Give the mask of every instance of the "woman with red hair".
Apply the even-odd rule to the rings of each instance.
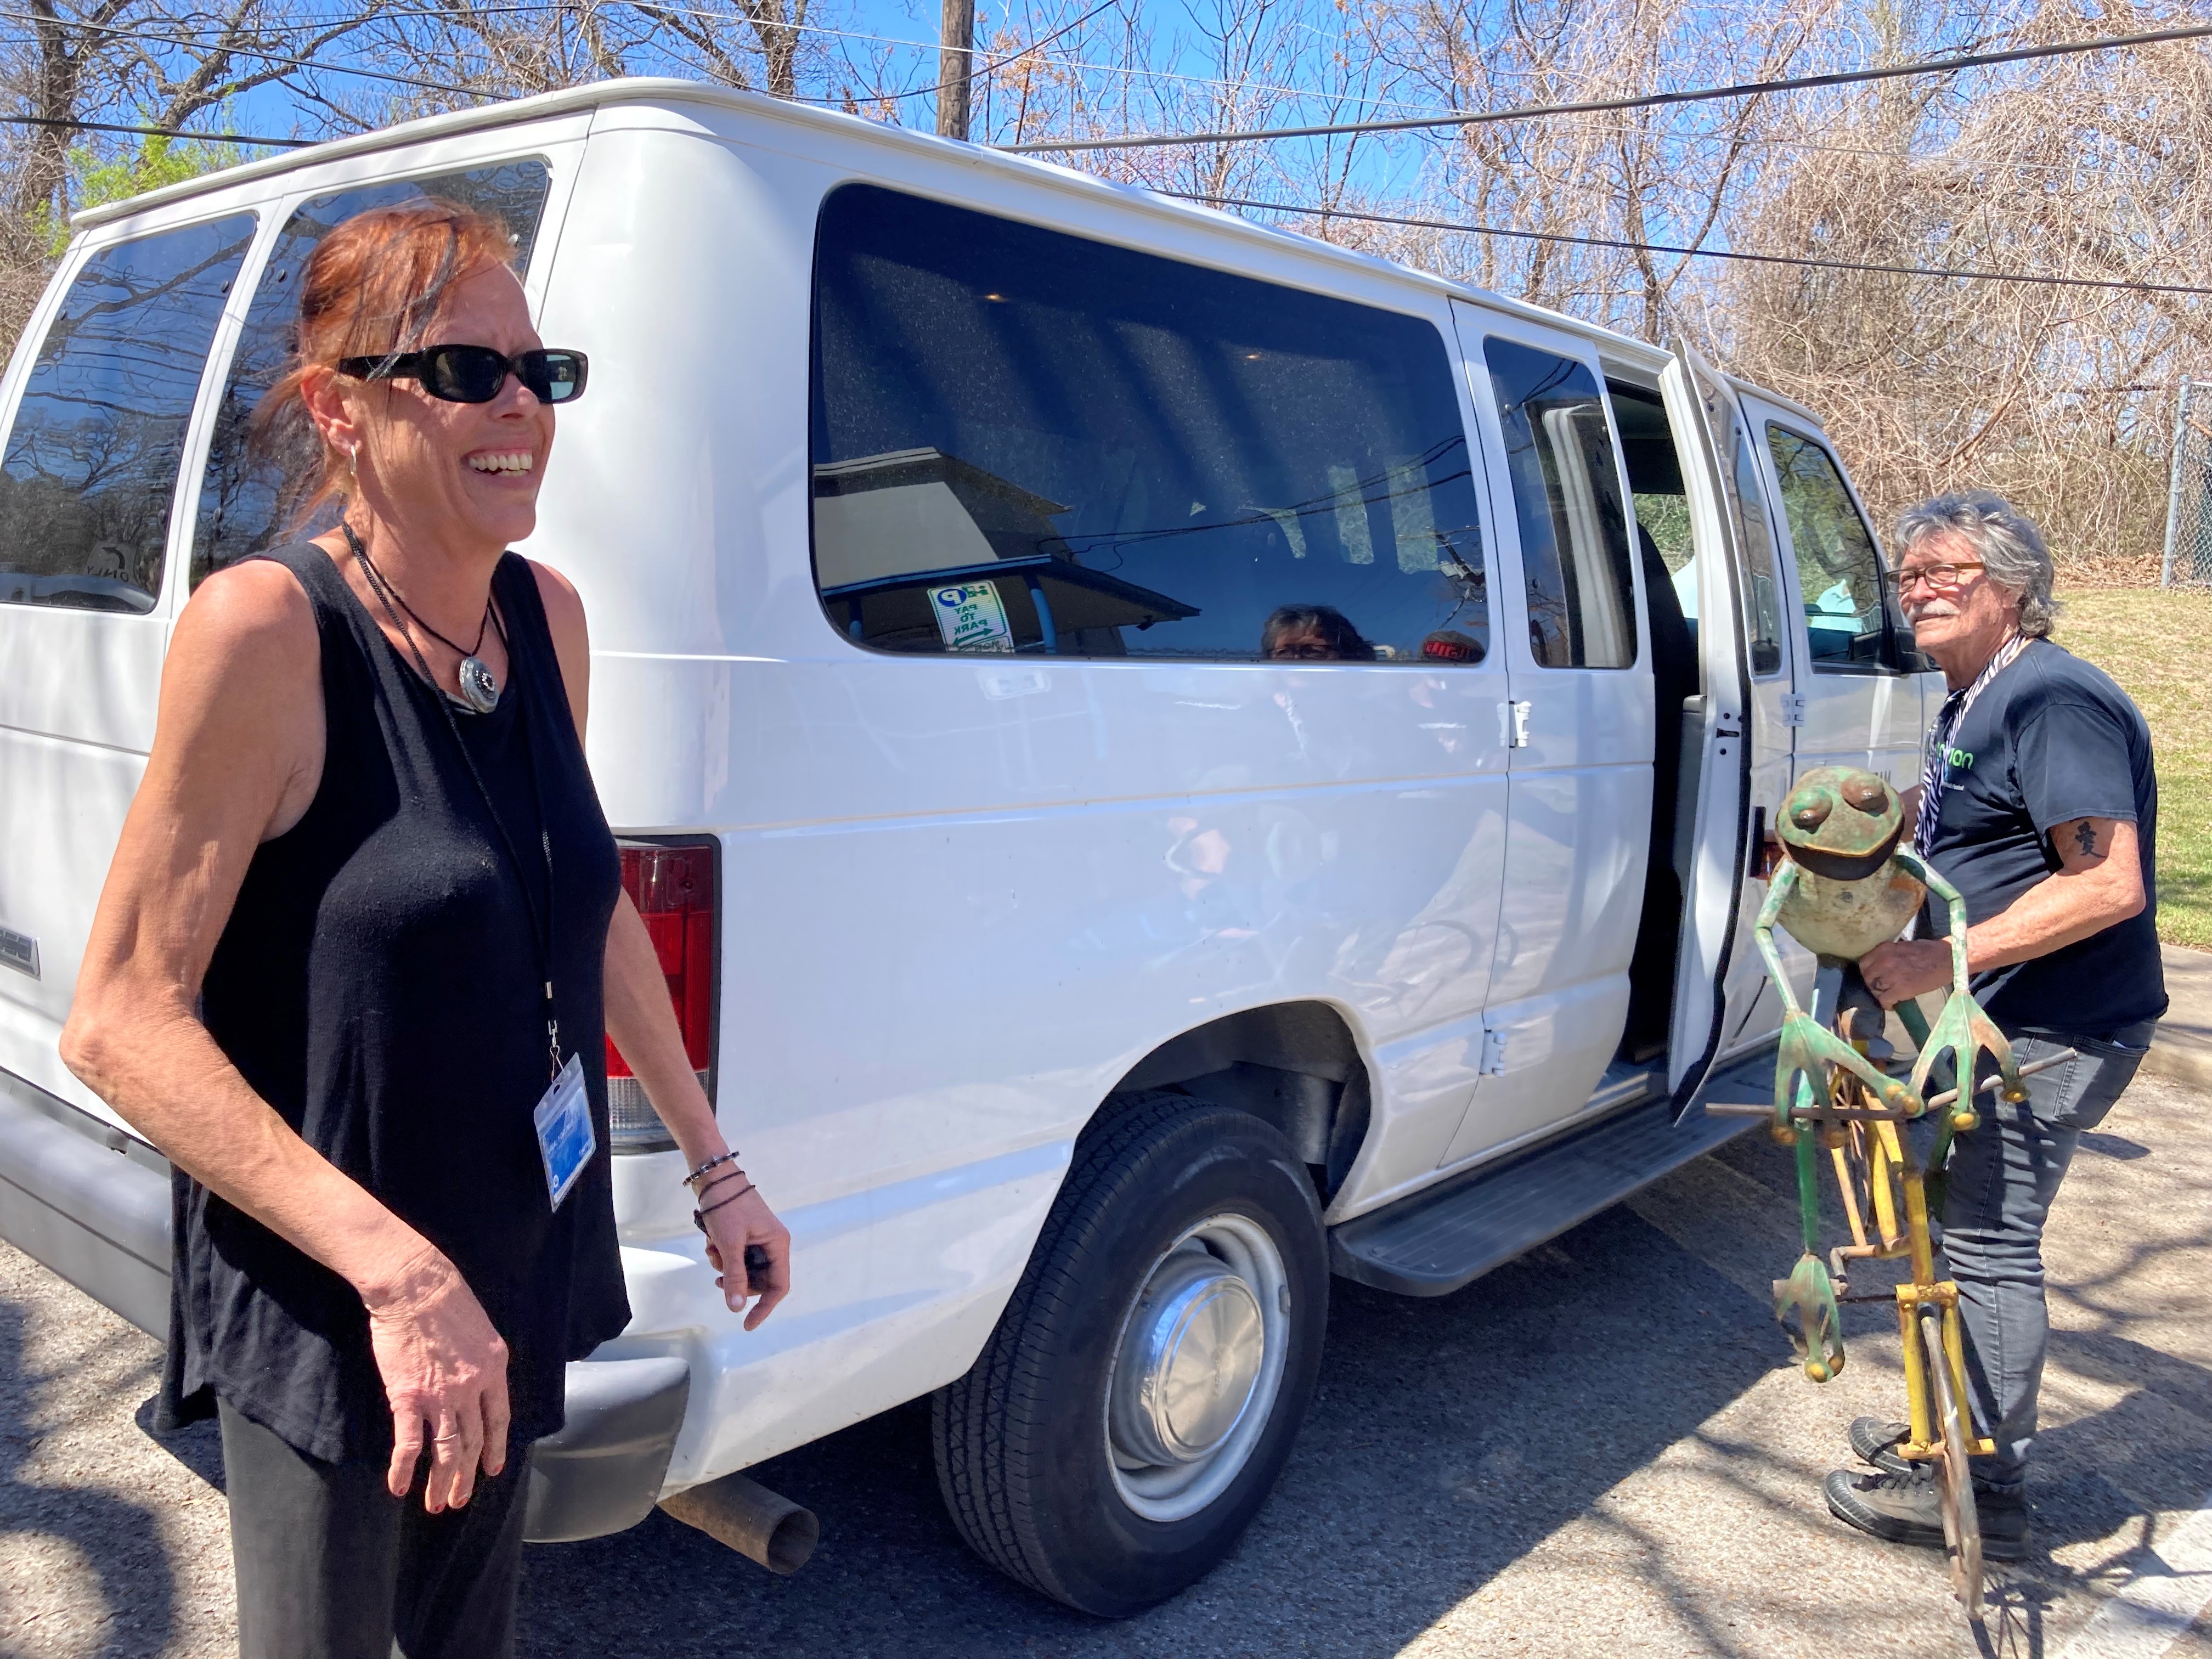
[[[335,526],[209,577],[181,613],[165,665],[155,740],[105,887],[62,1049],[70,1066],[178,1169],[167,1416],[220,1416],[245,1656],[487,1656],[510,1653],[530,1444],[562,1426],[564,1370],[628,1322],[610,1193],[603,1037],[612,1036],[691,1166],[699,1219],[729,1308],[757,1327],[788,1289],[788,1237],[729,1151],[686,1055],[653,947],[629,899],[583,756],[590,661],[583,606],[562,576],[505,550],[532,531],[559,406],[584,392],[587,362],[538,338],[501,225],[453,203],[423,201],[359,215],[325,238],[304,272],[295,363],[256,415],[262,437],[293,451],[300,514]]]

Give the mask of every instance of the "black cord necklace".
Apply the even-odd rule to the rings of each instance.
[[[501,690],[489,667],[478,655],[487,628],[495,630],[503,646],[507,639],[488,593],[484,616],[474,647],[465,649],[439,632],[413,611],[404,598],[369,557],[366,546],[349,523],[341,523],[348,544],[386,611],[407,641],[424,677],[435,690],[437,684],[411,632],[393,611],[394,603],[410,620],[462,659],[456,674],[464,702],[478,714],[489,714],[496,708]]]
[[[530,770],[532,791],[538,809],[540,848],[544,863],[547,908],[541,927],[538,905],[524,877],[521,857],[454,717],[452,699],[438,687],[422,650],[394,608],[395,592],[371,562],[350,525],[342,525],[350,549],[360,560],[373,591],[408,645],[424,680],[429,684],[453,738],[519,881],[533,939],[539,949],[544,1011],[548,1033],[550,1075],[557,1079],[562,1066],[554,980],[556,892],[550,834],[527,699],[522,707],[524,748]],[[502,626],[498,630],[503,644],[507,641]],[[495,685],[490,697],[495,706],[498,694]],[[465,672],[462,682],[465,690],[469,683]]]

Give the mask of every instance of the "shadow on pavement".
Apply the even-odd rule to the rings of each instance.
[[[109,1659],[131,1659],[163,1653],[179,1633],[174,1569],[163,1547],[154,1509],[94,1488],[45,1486],[29,1467],[40,1443],[61,1429],[45,1395],[58,1377],[27,1367],[21,1308],[0,1301],[0,1534],[18,1571],[57,1594],[56,1601],[37,1607],[0,1641],[0,1654],[65,1651]]]
[[[755,1477],[820,1513],[824,1539],[811,1565],[782,1582],[662,1515],[617,1538],[532,1550],[526,1559],[523,1652],[532,1656],[688,1654],[732,1641],[746,1653],[828,1656],[1104,1653],[1384,1655],[1394,1653],[1479,1586],[1741,1393],[1786,1354],[1771,1331],[1740,1317],[1741,1292],[1625,1209],[1613,1209],[1454,1297],[1416,1302],[1335,1281],[1322,1392],[1283,1482],[1236,1554],[1193,1590],[1127,1626],[1111,1626],[1057,1607],[1004,1580],[967,1553],[945,1516],[935,1486],[926,1401],[900,1408],[757,1468]]]

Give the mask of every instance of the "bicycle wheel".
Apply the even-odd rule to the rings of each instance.
[[[1919,1310],[1923,1354],[1930,1386],[1935,1424],[1943,1450],[1936,1469],[1950,1574],[1954,1591],[1969,1620],[1978,1623],[1984,1616],[1984,1572],[1982,1547],[1968,1453],[1969,1427],[1962,1401],[1958,1398],[1945,1341],[1945,1323],[1942,1307],[1929,1302]]]

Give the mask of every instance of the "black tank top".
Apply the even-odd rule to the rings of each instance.
[[[321,549],[302,543],[264,555],[293,572],[310,599],[319,636],[326,740],[319,789],[297,825],[258,848],[205,975],[204,1025],[249,1085],[311,1145],[451,1258],[508,1345],[513,1443],[519,1447],[562,1425],[564,1364],[619,1332],[629,1320],[611,1208],[604,1048],[603,955],[620,868],[574,728],[533,574],[517,555],[503,556],[493,582],[513,665],[495,712],[453,711],[481,792],[434,690],[389,642]],[[392,1427],[359,1297],[347,1282],[180,1172],[176,1178],[172,1326],[161,1416],[174,1424],[209,1414],[215,1396],[324,1462],[388,1458]],[[564,1055],[581,1054],[599,1151],[557,1211],[552,1210],[532,1113],[550,1081],[532,904],[543,923],[548,896],[541,826],[551,847],[555,1007]]]

